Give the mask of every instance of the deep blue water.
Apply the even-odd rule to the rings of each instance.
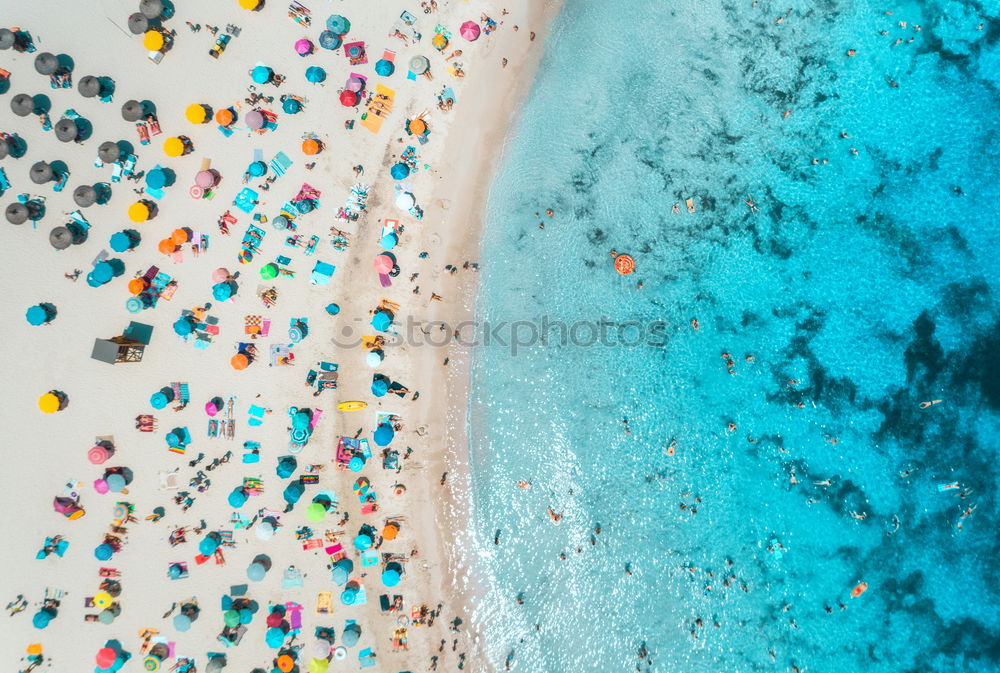
[[[562,321],[584,342],[601,321],[611,338],[647,331],[642,345],[562,344],[558,330],[515,353],[495,340],[475,352],[470,422],[475,528],[488,595],[479,613],[489,624],[489,657],[502,669],[551,673],[581,670],[726,671],[1000,671],[1000,591],[993,566],[999,554],[996,451],[1000,434],[1000,159],[1000,10],[995,3],[930,0],[919,2],[768,2],[567,0],[490,199],[479,310],[481,321]],[[637,273],[621,277],[612,268],[611,249],[634,256]],[[851,599],[850,590],[864,580],[868,592]],[[554,525],[547,508],[564,516]]]

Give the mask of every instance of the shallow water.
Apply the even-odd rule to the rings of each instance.
[[[931,671],[1000,669],[1000,593],[990,567],[1000,548],[996,534],[1000,384],[993,359],[1000,344],[999,208],[1000,19],[980,16],[973,2],[792,2],[777,6],[707,2],[631,2],[627,13],[614,0],[566,0],[517,133],[492,190],[478,313],[483,322],[556,320],[575,327],[575,343],[561,343],[559,330],[516,351],[494,339],[475,352],[470,424],[477,547],[491,589],[479,615],[488,620],[490,657],[500,667],[512,651],[511,670],[557,672],[576,670],[732,671],[785,670]],[[638,271],[625,278],[612,269],[610,249],[634,255]],[[586,345],[603,321],[608,344]],[[853,600],[849,591],[863,580],[870,589]],[[533,328],[522,324],[517,334],[529,342]],[[565,515],[553,526],[546,508]],[[644,642],[652,663],[636,656]]]

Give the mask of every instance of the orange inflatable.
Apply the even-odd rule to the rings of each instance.
[[[864,593],[868,588],[868,584],[865,582],[860,582],[851,592],[851,597],[858,597]]]
[[[633,273],[635,269],[635,261],[630,255],[624,254],[620,254],[615,257],[614,262],[615,269],[619,274],[626,275]]]

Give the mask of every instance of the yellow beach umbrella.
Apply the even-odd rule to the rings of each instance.
[[[186,108],[185,115],[188,122],[195,124],[201,124],[205,122],[207,115],[205,107],[200,104],[191,104]]]
[[[253,10],[257,9],[260,4],[260,0],[239,0],[240,7],[246,10]]]
[[[164,37],[159,31],[153,30],[149,30],[144,34],[143,44],[146,49],[150,51],[158,51],[162,49],[164,45]]]
[[[164,143],[163,148],[166,155],[170,157],[178,157],[182,155],[184,151],[184,143],[179,137],[169,137]]]
[[[128,207],[128,216],[131,221],[135,223],[145,222],[149,217],[150,212],[148,206],[142,202],[136,202]]]
[[[60,404],[59,398],[54,394],[50,392],[43,395],[39,398],[38,405],[39,409],[44,413],[49,414],[53,413],[59,410]]]
[[[113,599],[109,592],[101,591],[94,595],[93,602],[95,606],[102,609],[110,607],[112,605]]]

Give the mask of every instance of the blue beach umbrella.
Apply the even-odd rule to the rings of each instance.
[[[389,250],[394,249],[398,242],[398,235],[394,232],[388,232],[381,240],[381,245],[384,249]]]
[[[391,324],[391,319],[389,315],[382,311],[379,311],[374,314],[371,320],[371,326],[378,331],[386,331]]]
[[[48,314],[44,307],[40,305],[36,305],[27,309],[26,314],[26,319],[29,324],[34,326],[38,326],[48,322]]]
[[[282,105],[283,111],[288,114],[295,114],[299,112],[302,107],[300,103],[296,100],[292,98],[286,98]]]
[[[328,17],[326,24],[328,30],[339,37],[349,32],[351,24],[348,19],[340,15],[335,14]]]
[[[341,566],[338,565],[333,567],[332,572],[332,581],[338,586],[343,586],[348,581],[349,573]]]
[[[262,161],[255,161],[250,164],[248,168],[248,173],[253,177],[261,177],[265,175],[267,171],[267,165]]]
[[[285,635],[284,631],[276,626],[267,630],[265,638],[265,641],[268,646],[273,649],[277,649],[281,647],[284,641]]]
[[[383,76],[391,76],[394,72],[394,65],[391,61],[384,59],[379,59],[375,65],[375,70],[378,75]]]
[[[400,579],[400,575],[398,571],[390,569],[386,569],[382,574],[382,582],[387,587],[393,587],[399,584]]]
[[[242,487],[237,487],[228,495],[228,502],[231,507],[236,508],[242,507],[247,502],[247,495],[245,491]]]
[[[169,448],[174,448],[180,446],[181,442],[181,438],[172,432],[165,435],[165,440]]]
[[[339,305],[335,303],[331,303],[325,307],[326,312],[330,315],[335,315],[339,314],[340,310]]]
[[[183,316],[173,323],[173,329],[178,336],[184,337],[190,335],[194,330],[194,322],[187,316]]]
[[[276,471],[277,475],[281,478],[289,478],[291,475],[297,467],[297,460],[292,456],[285,456],[278,460]]]
[[[391,176],[396,180],[401,180],[406,178],[410,173],[410,169],[407,164],[400,162],[393,165],[390,170]]]
[[[354,472],[359,472],[363,470],[365,462],[364,459],[359,456],[353,456],[350,460],[348,465],[350,470]]]
[[[52,620],[52,615],[50,611],[46,610],[41,610],[35,614],[32,620],[32,623],[35,628],[42,629],[46,628]]]
[[[355,624],[349,628],[345,628],[343,632],[342,631],[341,641],[344,646],[350,647],[355,645],[358,643],[360,635],[360,628]]]
[[[377,397],[382,397],[386,395],[388,391],[388,381],[384,378],[374,378],[371,389],[373,394]]]
[[[244,608],[239,611],[239,622],[244,625],[248,624],[252,622],[253,614],[250,609]]]
[[[168,575],[169,579],[174,580],[180,579],[183,573],[182,567],[177,564],[173,564],[168,567]]]
[[[163,392],[157,392],[150,396],[150,403],[153,408],[158,410],[166,407],[169,402],[168,398]]]
[[[159,168],[155,168],[147,173],[145,179],[147,186],[153,189],[161,189],[166,186],[167,180],[167,176],[164,170]]]
[[[105,480],[108,486],[108,491],[116,493],[120,492],[125,488],[126,484],[125,478],[120,474],[114,473],[107,476]]]
[[[304,491],[304,488],[300,480],[296,480],[291,482],[290,482],[283,492],[283,497],[286,502],[290,504],[295,504],[301,497]]]
[[[391,425],[384,423],[380,423],[376,429],[373,435],[374,440],[377,445],[384,447],[391,443],[394,436],[394,431]]]
[[[114,272],[112,265],[107,262],[99,262],[93,269],[89,275],[99,284],[103,284],[108,282],[112,279]]]
[[[302,412],[298,412],[293,416],[292,421],[293,429],[304,429],[308,427],[311,421],[309,414]]]
[[[263,580],[266,574],[266,569],[261,563],[251,563],[247,570],[247,577],[251,580],[257,582]]]
[[[366,359],[366,363],[371,367],[376,367],[382,362],[383,358],[381,352],[377,350],[372,350],[367,354]]]
[[[113,548],[109,544],[103,543],[95,548],[94,553],[95,558],[101,561],[106,561],[110,559],[114,552]]]
[[[211,556],[218,548],[219,544],[217,539],[214,536],[210,535],[202,539],[199,545],[199,552],[204,556]]]
[[[179,632],[186,632],[191,628],[192,620],[187,614],[176,614],[173,619],[173,627]]]
[[[339,49],[342,44],[341,38],[333,32],[329,30],[325,30],[320,33],[318,40],[320,47],[329,50],[334,50]]]
[[[234,284],[230,282],[222,282],[214,285],[212,289],[213,297],[218,301],[225,301],[234,295]]]
[[[367,534],[361,533],[355,537],[354,542],[354,547],[360,551],[363,551],[371,548],[373,542],[371,537]]]
[[[255,66],[251,72],[252,81],[259,84],[263,84],[269,81],[273,75],[273,71],[267,66]]]
[[[326,73],[324,69],[318,66],[310,66],[306,71],[305,76],[308,82],[315,83],[322,83],[326,78]]]
[[[110,237],[110,246],[112,250],[118,253],[124,252],[132,248],[132,239],[124,232],[117,232]]]

